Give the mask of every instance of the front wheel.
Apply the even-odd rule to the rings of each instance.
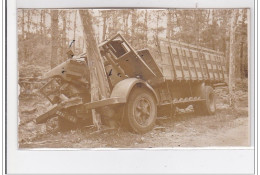
[[[133,89],[128,100],[128,102],[126,106],[127,110],[127,120],[130,127],[134,132],[139,133],[145,133],[151,130],[154,126],[157,114],[157,108],[156,101],[153,94],[148,90],[144,88],[140,88],[136,87],[138,88]]]

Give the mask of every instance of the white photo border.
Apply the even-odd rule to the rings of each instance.
[[[257,135],[255,126],[257,121],[255,110],[255,88],[257,88],[257,84],[255,84],[255,47],[256,43],[254,19],[255,15],[255,4],[254,0],[184,0],[149,0],[143,1],[133,0],[129,1],[115,0],[105,1],[107,0],[79,0],[75,1],[69,0],[10,0],[6,1],[7,9],[7,57],[5,61],[7,61],[7,90],[5,95],[7,96],[7,126],[6,134],[7,154],[6,161],[8,174],[80,174],[93,173],[106,174],[117,173],[131,174],[135,173],[156,174],[162,173],[189,174],[200,174],[204,173],[209,174],[255,174],[256,170],[256,165],[255,148],[258,143],[255,139]],[[50,149],[19,150],[17,144],[17,106],[18,102],[17,93],[17,53],[16,14],[17,8],[130,8],[136,8],[250,8],[251,23],[249,37],[250,73],[250,104],[251,146],[249,147],[183,148],[165,148],[143,149]]]

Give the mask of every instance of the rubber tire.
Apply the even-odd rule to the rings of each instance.
[[[129,127],[133,132],[141,134],[145,133],[153,129],[153,127],[154,127],[157,115],[157,109],[156,100],[153,94],[148,90],[144,88],[141,88],[137,87],[133,89],[128,99],[128,101],[126,105],[126,113],[127,123]],[[150,120],[152,121],[147,125],[149,126],[142,126],[135,120],[134,113],[134,105],[136,101],[140,96],[145,97],[145,99],[149,101],[154,112],[151,115],[152,118]]]
[[[210,86],[205,86],[205,92],[204,90],[205,94],[204,93],[203,98],[206,100],[198,104],[194,105],[194,109],[197,114],[204,115],[214,115],[216,111],[216,103],[215,94],[213,88]]]

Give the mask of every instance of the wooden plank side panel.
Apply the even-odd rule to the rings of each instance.
[[[174,76],[173,71],[173,67],[171,65],[165,64],[161,64],[163,76],[168,80],[172,80]]]
[[[191,79],[194,80],[198,80],[197,74],[197,70],[195,66],[194,60],[191,52],[189,51],[191,50],[185,50],[186,56],[186,57],[190,71],[191,75]]]
[[[222,81],[224,80],[224,74],[222,68],[221,64],[222,66],[222,64],[219,56],[217,54],[216,59],[217,63],[217,67],[219,74],[219,80]]]
[[[175,74],[175,72],[172,58],[171,57],[171,53],[170,55],[169,49],[170,43],[165,41],[160,41],[160,47],[161,51],[162,61],[161,61],[164,66],[163,65],[163,69],[167,69],[162,71],[164,71],[164,75],[167,80],[172,80],[176,79]]]
[[[181,66],[175,66],[176,70],[176,79],[179,80],[183,80],[182,70]]]
[[[190,75],[188,67],[183,67],[184,77],[185,80],[190,80]]]
[[[214,74],[215,80],[219,80],[219,75],[217,70],[213,70]]]
[[[220,80],[219,75],[219,71],[217,67],[217,62],[216,55],[212,54],[211,55],[211,59],[214,75],[215,80],[218,80],[216,81]]]
[[[224,56],[220,56],[220,59],[222,64],[220,65],[222,65],[222,69],[224,74],[224,78],[225,80],[228,79],[228,73],[226,67],[225,61],[225,57]]]
[[[197,80],[197,76],[196,71],[194,67],[190,67],[191,77],[192,80]]]
[[[162,64],[172,65],[171,64],[170,58],[171,60],[170,55],[169,53],[162,53]]]
[[[170,56],[171,65],[173,69],[174,77],[175,80],[177,76],[176,73],[176,68],[174,62],[174,56],[172,52],[172,49],[169,45],[168,49]]]
[[[168,53],[168,46],[170,45],[169,42],[163,41],[161,39],[160,44],[160,48],[162,53]]]
[[[177,47],[175,45],[171,44],[171,48],[173,57],[173,62],[175,69],[176,73],[176,77],[174,77],[178,80],[183,80],[182,67],[180,60],[178,57],[180,56],[178,56]]]
[[[176,54],[177,52],[176,60],[177,58],[180,64],[180,67],[182,75],[182,80],[186,79],[185,78],[185,76],[183,67],[181,59],[181,51],[179,47],[176,48]]]
[[[209,79],[209,75],[206,62],[205,54],[202,52],[201,53],[200,51],[199,56],[200,61],[203,74],[205,80]]]
[[[180,48],[179,47],[178,52],[182,54],[179,54],[180,56],[181,63],[183,68],[184,74],[184,78],[185,80],[189,80],[192,79],[190,70],[187,57],[186,56],[185,50],[187,49],[185,49]]]
[[[183,58],[186,62],[188,71],[189,73],[189,77],[186,78],[191,79],[193,79],[192,75],[193,77],[192,73],[193,74],[191,70],[191,66],[193,65],[190,65],[189,55],[189,51],[187,49],[183,48],[182,47]]]
[[[154,59],[157,64],[160,63],[161,59],[161,57],[160,52],[158,48],[152,47],[151,46],[147,49],[149,49],[149,53],[150,52]]]
[[[206,66],[207,66],[208,71],[209,75],[209,79],[213,81],[215,80],[213,69],[213,68],[211,60],[211,55],[209,53],[205,53]]]
[[[200,80],[219,81],[223,81],[227,76],[226,66],[224,61],[224,57],[223,53],[214,51],[210,49],[206,50],[201,49],[201,47],[187,47],[190,45],[185,46],[177,41],[165,40],[159,40],[158,51],[160,51],[154,54],[160,54],[160,58],[158,55],[156,61],[166,79],[187,80]]]
[[[198,57],[198,51],[193,50],[191,51],[192,55],[192,58],[193,56],[195,66],[197,71],[198,79],[198,80],[202,80],[203,78],[203,74],[202,69],[200,65],[200,61]]]
[[[179,60],[175,58],[177,57],[177,55],[173,55],[174,59],[174,65],[177,66],[181,66],[181,64]]]

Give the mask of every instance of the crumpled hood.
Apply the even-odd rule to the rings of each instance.
[[[85,58],[72,58],[74,59],[69,59],[55,67],[51,70],[45,74],[43,78],[46,79],[56,77],[61,77],[66,80],[68,81],[75,80],[83,82],[89,82],[89,69],[84,59]]]
[[[66,70],[70,61],[71,60],[68,60],[58,65],[46,73],[43,77],[45,79],[46,79],[57,76],[61,76],[65,77],[66,73]]]

